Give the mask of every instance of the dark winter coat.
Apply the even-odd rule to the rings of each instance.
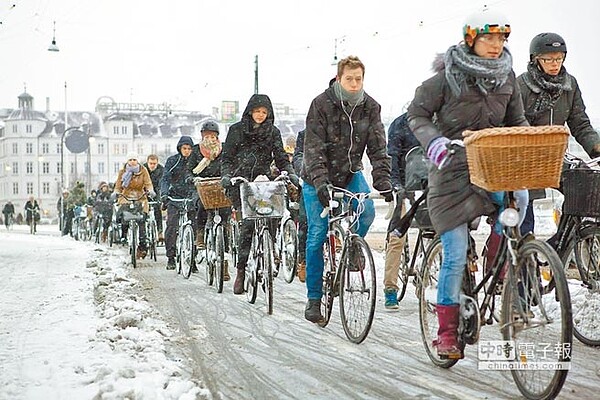
[[[11,203],[6,203],[3,208],[2,213],[5,215],[14,214],[15,212],[14,205]]]
[[[405,169],[406,161],[405,157],[409,150],[420,144],[408,126],[407,113],[404,113],[395,119],[388,128],[388,139],[387,148],[388,154],[391,158],[391,179],[393,187],[405,187]]]
[[[250,99],[243,113],[241,120],[230,127],[221,153],[222,161],[221,170],[222,176],[234,177],[242,176],[249,180],[253,180],[259,175],[270,176],[270,165],[273,160],[278,169],[293,174],[293,169],[287,155],[284,150],[281,134],[278,128],[274,126],[274,114],[272,105],[268,96],[261,94],[255,94]],[[259,126],[254,128],[251,114],[252,110],[261,106],[267,107],[268,115],[265,121]]]
[[[504,84],[486,96],[473,84],[468,84],[468,88],[457,98],[451,91],[442,69],[416,89],[414,98],[408,109],[409,127],[424,148],[428,148],[430,142],[437,137],[444,136],[450,139],[461,139],[464,130],[476,130],[493,127],[528,125],[523,113],[523,104],[514,72],[510,73]],[[459,149],[448,165],[440,171],[433,164],[429,171],[429,191],[427,200],[431,219],[435,230],[441,234],[474,219],[479,216],[493,213],[495,208],[486,191],[471,184],[464,150]]]
[[[160,182],[162,178],[164,172],[164,168],[159,162],[156,167],[152,172],[149,168],[147,163],[143,163],[144,167],[148,170],[152,184],[158,198],[160,198]]]
[[[35,220],[38,221],[40,220],[40,208],[38,203],[35,199],[33,202],[29,201],[27,201],[24,207],[26,218],[26,222],[29,224],[31,221],[33,216],[35,215]]]
[[[301,130],[297,135],[295,147],[293,157],[293,165],[295,172],[298,176],[302,175],[303,164],[304,150],[304,144],[305,130]]]
[[[341,187],[347,187],[354,173],[363,169],[362,159],[365,149],[372,165],[373,187],[379,191],[386,191],[391,189],[390,175],[391,166],[390,159],[386,151],[385,129],[381,121],[380,112],[382,107],[371,97],[365,93],[363,101],[357,105],[350,115],[342,108],[341,101],[336,97],[333,87],[329,87],[312,101],[306,119],[306,130],[304,146],[304,168],[302,177],[306,183],[318,188],[321,184],[329,183]]]
[[[186,158],[181,153],[181,145],[188,144],[193,147],[193,142],[190,136],[182,136],[178,142],[177,147],[178,153],[168,158],[165,164],[162,178],[160,182],[160,190],[161,196],[169,196],[176,199],[193,198],[197,196],[193,181],[193,177],[191,170],[193,167],[190,162],[191,156]]]

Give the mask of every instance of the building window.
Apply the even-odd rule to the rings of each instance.
[[[157,154],[157,149],[158,149],[156,144],[151,144],[151,153],[153,154]]]
[[[56,148],[56,153],[59,154],[61,153],[61,143],[57,143]]]
[[[13,195],[19,195],[19,186],[18,182],[13,182],[12,186],[13,188]]]
[[[103,143],[99,143],[97,147],[98,154],[104,154],[105,150],[105,147]]]
[[[121,163],[117,162],[116,161],[113,165],[113,174],[118,174],[119,171],[121,167]]]
[[[121,154],[126,155],[128,152],[128,148],[127,144],[122,144],[121,146],[121,150],[122,150]]]
[[[118,144],[113,144],[113,154],[118,155],[120,154],[120,145]]]
[[[44,195],[50,194],[50,183],[48,182],[43,182],[42,185],[42,191]]]
[[[18,154],[18,143],[13,143],[12,146],[12,153],[14,154]]]
[[[13,162],[12,165],[12,169],[13,175],[18,175],[19,171],[19,166],[18,162]]]
[[[169,144],[165,144],[165,153],[167,154],[171,154],[171,145]]]
[[[12,129],[13,133],[18,133],[18,127],[15,123],[15,125],[13,125]]]
[[[34,194],[34,187],[32,182],[27,182],[26,185],[26,192],[29,196],[30,195]]]
[[[44,154],[48,154],[49,152],[49,143],[43,143],[42,146],[42,153]]]
[[[42,171],[44,174],[48,174],[50,171],[49,162],[43,162],[42,165]]]
[[[32,133],[32,126],[31,124],[27,124],[26,127],[26,133]]]
[[[105,166],[104,162],[98,162],[97,166],[98,168],[98,174],[104,174],[105,172]]]
[[[33,143],[26,143],[26,154],[33,154]]]
[[[123,135],[127,135],[127,126],[123,126],[122,129],[122,131]]]
[[[34,173],[33,168],[33,162],[26,162],[26,174],[32,174]]]
[[[120,134],[119,133],[119,128],[118,126],[114,126],[113,129],[113,133],[116,135]]]
[[[70,174],[72,175],[76,173],[75,164],[76,163],[72,162],[70,164]]]
[[[144,146],[142,144],[138,144],[137,147],[137,151],[138,157],[142,157],[142,154],[144,154]],[[137,160],[140,161],[142,160]]]
[[[58,174],[61,174],[62,173],[61,168],[61,163],[59,162],[57,162],[56,166],[56,170]]]

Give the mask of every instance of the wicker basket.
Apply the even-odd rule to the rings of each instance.
[[[214,209],[231,207],[231,201],[226,195],[224,190],[220,182],[220,178],[194,178],[194,183],[202,203],[205,209]]]
[[[525,189],[541,189],[559,186],[560,174],[569,136],[569,130],[563,126],[540,126],[538,127],[523,127],[489,128],[476,131],[467,131],[463,133],[471,182],[476,185],[489,191],[511,191]]]
[[[570,169],[563,172],[563,190],[565,198],[564,203],[564,214],[573,215],[583,217],[596,217],[600,216],[600,170],[582,169]]]

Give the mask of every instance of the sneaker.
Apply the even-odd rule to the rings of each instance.
[[[321,313],[321,299],[309,299],[306,304],[305,311],[305,318],[310,321],[314,323],[319,323],[324,321],[324,317]]]
[[[348,270],[351,272],[356,272],[364,269],[365,261],[364,255],[360,249],[354,246],[351,246],[348,261]]]
[[[397,295],[397,290],[393,288],[387,288],[384,290],[385,298],[385,309],[388,310],[395,310],[399,309],[399,305]]]
[[[168,270],[174,270],[176,265],[175,262],[175,258],[173,257],[169,257],[168,260],[166,268]]]
[[[306,262],[304,261],[302,261],[298,263],[297,272],[297,274],[299,281],[304,283],[306,278]]]

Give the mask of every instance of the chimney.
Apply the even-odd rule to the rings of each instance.
[[[46,112],[47,114],[50,110],[50,98],[48,97],[46,97]]]

